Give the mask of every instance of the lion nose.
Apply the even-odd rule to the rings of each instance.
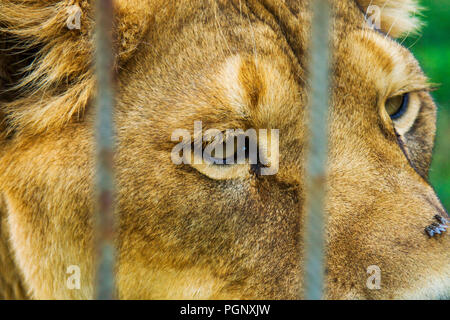
[[[447,231],[447,229],[450,223],[450,221],[442,216],[438,214],[437,214],[433,217],[438,221],[433,223],[425,228],[425,231],[430,238],[436,236],[440,235]]]

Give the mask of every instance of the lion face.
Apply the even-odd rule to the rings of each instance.
[[[305,126],[309,89],[307,84],[310,13],[307,1],[176,1],[159,10],[134,53],[120,68],[116,120],[118,144],[117,158],[118,214],[119,223],[117,284],[121,298],[154,299],[230,299],[296,299],[302,291],[305,194],[305,151],[308,132]],[[381,24],[381,32],[367,27],[362,10],[369,4],[350,0],[334,2],[333,58],[328,171],[326,297],[331,299],[410,298],[448,298],[450,273],[449,236],[442,230],[448,216],[428,181],[435,129],[436,111],[427,80],[411,53],[386,33],[398,35],[416,26],[399,4],[412,5],[412,1],[392,1],[383,14],[395,12],[400,25]],[[3,142],[0,161],[1,191],[5,200],[13,251],[26,284],[36,298],[87,298],[92,296],[92,181],[94,172],[92,158],[93,112],[88,103],[83,119],[65,124],[63,128],[32,135],[16,133]],[[269,153],[276,158],[276,169],[270,174],[260,174],[266,165],[259,157],[255,163],[226,164],[202,163],[174,163],[172,155],[179,142],[174,132],[187,132],[192,144],[198,137],[193,129],[199,121],[203,131],[255,130],[257,138],[252,140],[258,150],[278,146]],[[82,288],[71,292],[64,286],[67,265],[79,265],[82,275]],[[369,273],[375,267],[381,280],[377,289],[368,285]],[[234,149],[217,156],[222,160],[235,153]],[[199,147],[203,153],[211,141],[204,141]],[[25,117],[9,117],[17,123]],[[261,129],[270,132],[264,138]]]

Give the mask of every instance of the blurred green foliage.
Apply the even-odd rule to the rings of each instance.
[[[408,38],[404,43],[405,46],[410,48],[417,58],[432,83],[437,83],[439,87],[438,91],[433,92],[433,96],[439,108],[438,121],[438,128],[435,148],[433,162],[430,174],[431,181],[446,208],[450,211],[450,0],[420,0],[419,2],[425,9],[422,13],[422,20],[426,23],[419,35]]]

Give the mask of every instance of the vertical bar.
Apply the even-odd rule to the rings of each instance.
[[[96,69],[97,83],[96,136],[96,194],[97,198],[96,209],[96,258],[97,268],[96,272],[95,295],[98,300],[110,300],[115,298],[114,267],[115,252],[114,247],[114,175],[113,167],[114,143],[113,111],[115,102],[114,95],[114,68],[113,35],[112,29],[113,23],[113,0],[96,0],[96,7]]]
[[[330,81],[329,75],[330,67],[330,30],[331,8],[328,0],[313,0],[313,14],[311,30],[310,63],[310,76],[309,83],[311,92],[308,111],[309,121],[309,138],[306,171],[306,214],[304,294],[305,299],[312,300],[322,299],[324,295],[324,271],[325,259],[324,255],[325,233],[325,203],[326,171],[328,147],[328,112]]]

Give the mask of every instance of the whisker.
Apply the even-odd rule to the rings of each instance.
[[[256,45],[256,41],[255,32],[251,21],[247,10],[246,15],[248,20],[252,35],[253,47],[254,54],[255,58],[255,62],[257,65],[258,61],[258,54]]]
[[[217,2],[213,0],[214,2],[214,10],[215,24],[216,28],[224,41],[225,44],[231,56],[232,52],[232,51],[224,34],[222,30],[223,29],[217,16]]]
[[[412,45],[408,47],[408,51],[409,50],[416,44],[417,44],[417,43],[422,37],[422,35],[419,35],[419,36],[416,40]]]

